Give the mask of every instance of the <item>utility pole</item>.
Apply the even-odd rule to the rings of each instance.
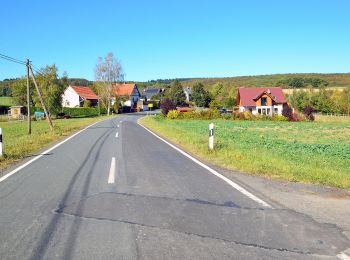
[[[28,58],[26,62],[27,72],[27,109],[28,125],[28,134],[31,135],[31,119],[30,102],[30,85],[29,70],[30,62]]]
[[[29,63],[29,69],[36,88],[36,90],[38,94],[40,101],[45,113],[46,117],[47,120],[51,131],[53,131],[54,130],[50,115],[48,112],[48,111],[45,104],[41,93],[35,78],[31,65]]]

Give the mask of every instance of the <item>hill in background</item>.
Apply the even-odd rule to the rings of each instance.
[[[275,87],[280,86],[285,88],[289,88],[288,84],[287,82],[294,79],[318,79],[322,81],[327,83],[327,87],[337,87],[342,88],[350,86],[350,73],[328,74],[321,74],[315,73],[309,74],[302,73],[298,74],[277,74],[269,75],[247,76],[234,77],[220,78],[205,78],[183,79],[179,79],[183,85],[191,87],[197,83],[202,83],[207,89],[211,89],[215,84],[220,83],[225,87]]]

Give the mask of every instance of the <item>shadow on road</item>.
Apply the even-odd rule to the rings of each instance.
[[[95,141],[81,165],[74,174],[59,204],[59,208],[64,207],[67,203],[69,197],[77,182],[78,176],[85,172],[83,171],[85,164],[89,161],[93,161],[92,165],[96,165],[96,163],[100,158],[100,154],[99,152],[105,143],[110,134],[113,133],[113,130],[116,126],[113,120],[109,122],[113,125],[110,127],[106,127],[106,129],[111,129],[107,131]],[[36,248],[34,249],[30,259],[35,260],[39,259],[43,259],[50,243],[55,235],[55,234],[59,232],[58,227],[63,216],[59,214],[55,214],[52,218],[50,222],[41,236]],[[76,218],[73,223],[69,234],[63,254],[63,259],[71,259],[73,251],[80,228],[81,220],[80,218]],[[91,179],[94,168],[92,166],[88,172],[86,176],[81,194],[82,198],[88,194]],[[76,210],[79,212],[83,209],[84,205],[83,204],[79,204]]]

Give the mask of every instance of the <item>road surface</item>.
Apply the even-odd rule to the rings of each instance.
[[[340,259],[347,256],[341,253],[350,247],[350,243],[336,226],[318,223],[307,216],[279,206],[246,187],[247,191],[272,207],[265,206],[230,185],[147,131],[137,123],[138,116],[129,115],[115,118],[93,125],[39,158],[0,183],[0,259],[320,259]]]

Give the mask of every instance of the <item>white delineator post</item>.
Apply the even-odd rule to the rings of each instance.
[[[212,150],[214,149],[214,124],[212,123],[210,124],[209,125],[209,149]]]
[[[2,130],[0,127],[0,156],[3,156],[3,150],[2,135]]]

